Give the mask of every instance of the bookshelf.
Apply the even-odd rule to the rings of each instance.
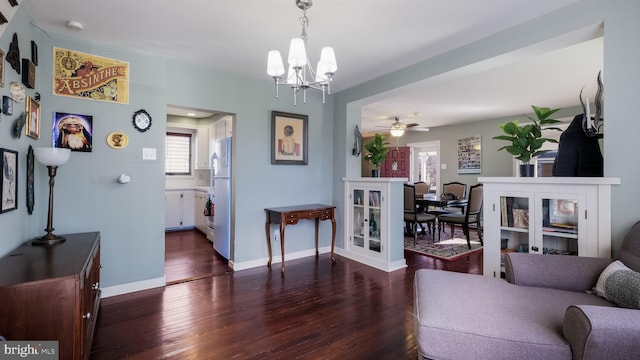
[[[566,255],[600,257],[611,257],[610,198],[611,185],[620,184],[619,178],[576,178],[554,177],[549,178],[501,177],[481,177],[477,180],[484,184],[484,200],[483,204],[484,224],[484,250],[483,273],[487,276],[499,276],[504,272],[503,257],[506,252],[523,252],[553,255]],[[500,244],[506,240],[507,244],[505,249]]]

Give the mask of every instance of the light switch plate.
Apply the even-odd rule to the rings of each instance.
[[[447,165],[443,163],[442,165],[441,163],[441,170],[446,170],[447,169]]]
[[[142,154],[143,160],[156,160],[157,156],[156,155],[156,148],[143,148],[143,156]]]

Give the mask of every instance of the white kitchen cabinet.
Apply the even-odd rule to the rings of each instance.
[[[204,210],[207,200],[208,196],[207,192],[203,191],[196,190],[194,198],[194,216],[195,228],[204,234],[206,234],[207,230],[207,218],[204,214]]]
[[[215,123],[215,137],[216,141],[222,139],[232,136],[232,116],[226,116]]]
[[[404,257],[404,240],[402,232],[403,209],[402,204],[402,184],[405,179],[377,178],[380,180],[345,180],[345,188],[344,251],[338,251],[341,255],[385,271],[392,271],[407,266]],[[398,198],[394,201],[391,200],[392,186],[394,189],[393,193]]]
[[[208,125],[206,126],[198,126],[196,130],[196,141],[195,146],[196,150],[195,159],[196,163],[195,168],[197,170],[206,169],[210,169],[210,126]]]
[[[502,260],[504,253],[514,251],[553,255],[571,255],[609,258],[611,254],[610,195],[610,186],[621,182],[616,178],[578,178],[556,177],[535,178],[517,177],[481,177],[477,179],[484,185],[483,212],[484,244],[483,275],[495,277],[500,276],[504,271]]]
[[[193,228],[194,226],[194,190],[167,190],[165,193],[165,230],[179,230]]]

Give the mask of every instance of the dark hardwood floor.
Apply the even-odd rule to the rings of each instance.
[[[196,230],[165,232],[165,271],[166,281],[168,285],[224,274],[232,271],[227,264],[227,260],[220,255],[214,250],[210,241],[206,239],[205,235]]]
[[[417,353],[413,336],[413,277],[417,269],[428,268],[477,274],[482,273],[482,252],[451,262],[445,262],[406,251],[407,268],[387,273],[339,256],[333,265],[328,254],[287,261],[286,276],[281,279],[278,265],[269,270],[266,266],[215,276],[209,276],[160,288],[103,299],[91,353],[91,359],[202,359],[417,359]],[[181,263],[187,268],[190,262]]]

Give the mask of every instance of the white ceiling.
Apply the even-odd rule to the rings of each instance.
[[[23,5],[28,6],[37,26],[47,32],[58,33],[191,62],[202,63],[215,68],[272,82],[266,73],[266,58],[269,50],[277,49],[286,57],[289,40],[300,33],[299,17],[303,14],[295,5],[295,0],[207,1],[203,0],[151,1],[111,0],[107,2],[92,0],[24,0]],[[316,0],[307,13],[309,20],[309,54],[312,64],[316,61],[322,46],[334,46],[339,67],[331,87],[334,93],[477,40],[562,7],[579,0]],[[596,73],[602,68],[602,40],[595,40],[536,57],[528,56],[528,60],[509,63],[502,59],[501,66],[483,64],[486,71],[454,76],[411,86],[377,98],[363,108],[363,132],[390,124],[392,116],[400,116],[402,122],[418,122],[422,126],[429,127],[527,112],[530,104],[553,107],[575,105],[581,86],[595,86]],[[84,31],[68,29],[65,25],[70,19],[84,24]],[[271,91],[264,96],[274,96]]]

